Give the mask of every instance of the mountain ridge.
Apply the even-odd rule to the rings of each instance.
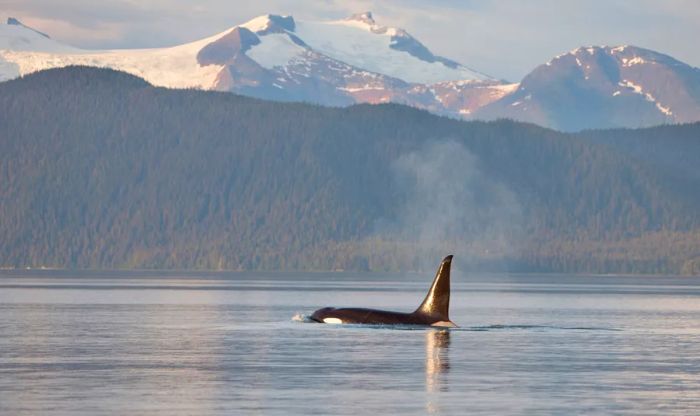
[[[503,117],[532,122],[563,130],[581,130],[589,128],[646,127],[655,125],[693,122],[700,120],[700,69],[691,67],[667,55],[634,46],[625,45],[616,47],[602,46],[581,47],[556,57],[535,69],[522,80],[516,91],[500,100],[480,108],[475,117],[490,119]]]
[[[502,81],[497,81],[446,58],[437,56],[404,30],[377,24],[369,11],[344,20],[309,22],[297,22],[291,16],[263,15],[207,38],[183,45],[145,50],[87,51],[73,50],[68,54],[61,52],[59,43],[52,44],[57,53],[53,55],[48,45],[33,52],[30,44],[25,51],[11,49],[0,53],[0,80],[55,66],[78,65],[99,65],[133,73],[156,85],[174,88],[196,88],[229,91],[262,98],[284,101],[300,101],[342,106],[362,102],[396,102],[428,109],[437,113],[459,117],[471,113],[479,106],[499,98],[509,91]],[[3,34],[0,24],[0,41],[12,38],[12,34]],[[417,83],[413,81],[428,81],[434,84]],[[7,63],[3,72],[3,59]]]
[[[517,84],[497,80],[447,58],[438,56],[403,29],[379,25],[369,11],[345,19],[326,21],[297,21],[291,16],[263,15],[204,39],[174,47],[136,50],[86,51],[60,44],[20,24],[0,25],[0,80],[55,66],[78,65],[97,65],[131,72],[158,86],[226,91],[272,100],[311,102],[324,105],[343,106],[364,102],[371,103],[393,102],[412,106],[455,118],[492,120],[502,118],[531,122],[563,131],[577,131],[592,128],[639,127],[700,121],[700,70],[657,52],[629,45],[581,47],[560,55],[534,69]]]
[[[465,122],[432,115],[423,110],[392,104],[329,108],[306,104],[271,102],[227,93],[159,88],[129,74],[105,69],[74,67],[44,71],[0,84],[0,120],[5,132],[0,138],[0,197],[0,230],[6,243],[0,246],[0,265],[7,267],[127,268],[180,268],[262,270],[418,270],[422,261],[448,249],[459,254],[464,269],[614,273],[695,273],[700,264],[700,223],[698,185],[700,170],[693,162],[700,123],[644,129],[565,134],[533,125],[508,121]],[[671,163],[679,154],[688,156],[687,163]]]

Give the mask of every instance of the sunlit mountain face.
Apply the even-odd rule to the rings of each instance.
[[[638,127],[700,121],[700,70],[656,52],[632,46],[579,48],[563,54],[536,68],[519,83],[510,83],[492,77],[470,67],[432,53],[428,47],[401,28],[382,26],[369,11],[340,20],[326,21],[300,21],[291,16],[263,15],[204,39],[167,48],[108,50],[84,50],[60,43],[12,18],[0,27],[0,81],[44,69],[72,65],[109,67],[134,74],[157,86],[225,91],[271,100],[308,102],[332,106],[344,106],[360,103],[401,103],[456,118],[469,119],[511,118],[567,131],[614,127]]]
[[[532,122],[564,130],[579,130],[590,128],[635,127],[692,122],[700,119],[700,69],[692,67],[663,54],[634,46],[592,47],[579,48],[558,56],[537,68],[525,77],[515,91],[502,99],[480,109],[476,116],[491,119],[503,117]]]
[[[283,101],[302,101],[334,106],[368,103],[397,102],[456,117],[467,117],[480,107],[499,99],[515,89],[518,85],[500,81],[454,61],[434,54],[423,44],[403,29],[377,24],[370,12],[335,21],[298,21],[291,16],[263,15],[207,38],[175,47],[132,50],[84,50],[65,45],[23,25],[14,18],[0,28],[0,79],[6,80],[42,69],[72,65],[88,65],[114,68],[134,74],[157,86],[228,91],[255,97]]]

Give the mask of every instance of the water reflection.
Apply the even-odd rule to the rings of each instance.
[[[449,330],[428,330],[425,334],[425,361],[426,391],[427,395],[426,410],[431,414],[440,414],[439,397],[438,393],[448,391],[448,385],[446,381],[446,377],[450,367],[449,360],[449,356],[450,334]]]
[[[369,293],[377,304],[396,308],[415,299],[419,284],[400,291],[373,289],[395,287],[395,282],[381,276],[352,283],[320,274],[313,278],[331,283],[325,285],[291,276],[263,283],[256,277],[214,281],[203,279],[191,284],[166,277],[140,281],[87,277],[78,282],[60,278],[37,284],[21,279],[4,280],[0,272],[0,415],[149,414],[156,416],[262,414],[367,414],[438,415],[467,413],[481,415],[538,414],[697,414],[700,407],[700,361],[698,357],[700,310],[700,282],[687,295],[679,293],[693,283],[676,283],[677,292],[640,293],[656,280],[631,280],[626,293],[602,291],[581,296],[577,281],[566,281],[548,292],[539,290],[528,275],[508,293],[500,286],[480,292],[455,291],[454,321],[474,324],[472,331],[430,329],[410,331],[291,323],[288,318],[295,313]],[[420,366],[426,374],[421,387]]]

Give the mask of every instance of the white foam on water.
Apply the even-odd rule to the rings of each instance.
[[[302,313],[296,313],[291,319],[292,321],[297,322],[312,322],[309,316]]]

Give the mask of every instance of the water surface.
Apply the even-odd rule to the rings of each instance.
[[[5,271],[0,276],[0,413],[9,415],[140,414],[176,415],[273,414],[629,414],[698,414],[700,409],[700,280],[679,278],[494,275],[453,276],[451,318],[462,327],[451,331],[313,324],[297,319],[322,306],[358,306],[410,311],[420,303],[430,283],[431,275],[353,274],[285,274]]]

